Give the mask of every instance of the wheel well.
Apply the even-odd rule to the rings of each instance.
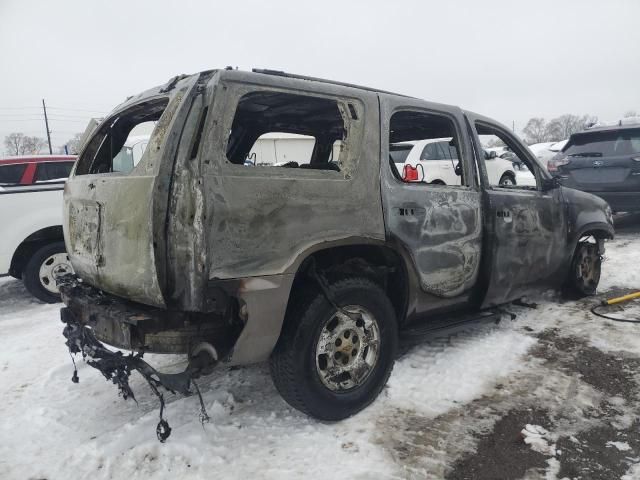
[[[25,266],[35,251],[44,245],[56,241],[64,241],[62,226],[53,226],[44,228],[33,233],[26,238],[18,247],[14,253],[11,262],[9,273],[12,277],[19,278],[22,276],[22,272]]]
[[[399,322],[403,319],[406,311],[408,298],[408,281],[406,267],[400,255],[391,248],[377,245],[348,245],[350,246],[333,247],[315,252],[307,257],[300,266],[294,279],[291,297],[297,288],[303,283],[315,282],[309,271],[313,268],[328,279],[344,275],[364,276],[375,282],[384,289],[393,305]]]
[[[597,239],[612,239],[613,237],[611,233],[605,230],[601,229],[591,229],[581,233],[578,239],[579,240],[584,237],[592,236]]]

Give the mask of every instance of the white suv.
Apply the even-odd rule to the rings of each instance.
[[[399,175],[403,180],[436,184],[461,185],[461,176],[455,171],[459,162],[456,147],[451,142],[452,138],[440,138],[416,141],[400,142],[390,145],[390,152],[391,158],[397,169]],[[491,185],[516,185],[516,174],[511,163],[507,160],[497,157],[495,152],[484,151],[488,178]]]

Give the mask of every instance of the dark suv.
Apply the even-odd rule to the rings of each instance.
[[[563,185],[594,194],[606,200],[615,212],[640,211],[640,124],[593,128],[579,133],[573,134],[561,152],[549,162],[548,171],[559,178]]]

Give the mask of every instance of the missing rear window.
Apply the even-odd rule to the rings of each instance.
[[[114,172],[128,173],[138,164],[141,159],[154,128],[167,106],[168,100],[164,98],[147,102],[133,107],[112,118],[93,136],[78,163],[76,170],[76,175],[109,173]]]
[[[319,97],[276,92],[257,92],[247,94],[240,98],[228,140],[226,155],[229,162],[237,165],[254,166],[266,166],[328,170],[340,171],[340,155],[348,132],[337,100]]]

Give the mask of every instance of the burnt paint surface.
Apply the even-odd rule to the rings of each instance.
[[[516,193],[488,189],[484,169],[480,166],[480,186],[474,168],[474,140],[467,134],[461,109],[339,85],[235,71],[208,73],[198,86],[198,75],[178,81],[142,161],[131,174],[86,175],[70,179],[65,196],[65,236],[76,272],[89,283],[128,299],[177,311],[213,311],[217,307],[208,303],[211,292],[218,289],[237,301],[238,314],[245,325],[231,355],[231,363],[248,363],[267,359],[279,336],[295,272],[303,259],[311,252],[327,247],[354,244],[386,244],[397,250],[406,262],[409,281],[409,317],[445,308],[464,307],[472,296],[486,293],[485,305],[512,300],[533,283],[549,281],[558,266],[566,266],[584,223],[610,226],[601,203],[573,192],[563,196],[563,190]],[[232,165],[226,159],[226,143],[237,103],[242,94],[260,90],[276,90],[335,98],[341,106],[348,141],[339,158],[341,172]],[[415,109],[446,114],[456,121],[465,177],[473,180],[465,187],[404,184],[393,177],[387,161],[390,118],[396,109]],[[209,108],[199,147],[193,141],[205,105]],[[344,104],[354,104],[358,119],[350,118]],[[130,100],[127,105],[160,92],[156,89]]]
[[[464,305],[475,287],[480,271],[482,252],[482,198],[479,186],[474,183],[472,148],[468,138],[464,133],[464,118],[460,109],[444,105],[387,95],[381,95],[381,130],[382,158],[388,158],[390,119],[396,111],[414,111],[444,115],[455,124],[465,178],[471,179],[468,186],[431,185],[419,183],[404,183],[395,178],[388,162],[381,162],[382,196],[386,229],[389,241],[396,245],[408,256],[411,270],[416,282],[410,285],[408,316],[418,316],[428,312],[455,305]]]
[[[487,215],[489,232],[492,240],[487,247],[490,252],[490,264],[486,266],[489,280],[487,292],[484,301],[484,306],[498,305],[512,300],[527,293],[531,288],[548,282],[548,286],[557,286],[557,279],[564,281],[565,276],[556,274],[563,269],[566,256],[568,250],[565,218],[560,189],[554,189],[548,192],[504,189],[496,189],[487,191],[488,201]]]
[[[183,79],[170,94],[159,94],[160,89],[156,88],[132,98],[113,112],[96,130],[104,129],[121,113],[137,103],[155,98],[168,97],[168,104],[151,137],[147,148],[139,164],[128,174],[116,172],[103,174],[72,175],[66,184],[64,196],[64,235],[70,258],[75,270],[83,280],[110,293],[153,306],[166,306],[163,292],[165,259],[156,259],[156,248],[163,248],[168,195],[168,181],[173,163],[164,157],[172,158],[177,138],[186,114],[183,99],[191,90],[198,76]]]
[[[365,240],[384,241],[385,236],[380,197],[379,167],[378,106],[376,94],[338,85],[320,84],[308,81],[225,70],[218,77],[203,134],[199,158],[202,168],[202,186],[206,217],[203,222],[206,239],[207,258],[205,269],[210,283],[243,278],[243,286],[235,294],[248,310],[248,321],[233,353],[233,362],[259,361],[268,357],[279,336],[295,272],[303,259],[320,245],[344,245]],[[258,91],[282,91],[326,97],[337,100],[345,125],[346,140],[338,159],[340,171],[280,168],[263,166],[248,167],[232,164],[226,158],[227,142],[238,101],[244,94]],[[348,104],[354,105],[356,118],[349,114]]]
[[[489,183],[483,161],[477,160],[484,192],[485,224],[483,273],[480,286],[484,299],[481,306],[488,307],[505,303],[539,289],[560,287],[565,283],[580,231],[587,231],[590,226],[601,233],[601,237],[613,237],[612,217],[607,212],[606,204],[594,196],[586,195],[579,199],[566,189],[557,187],[543,188],[544,182],[550,180],[551,176],[532,153],[504,126],[486,117],[470,112],[464,112],[471,126],[482,123],[502,132],[522,149],[522,154],[534,171],[538,185],[533,189],[492,187]],[[480,152],[482,147],[474,128],[470,128],[476,152]]]

